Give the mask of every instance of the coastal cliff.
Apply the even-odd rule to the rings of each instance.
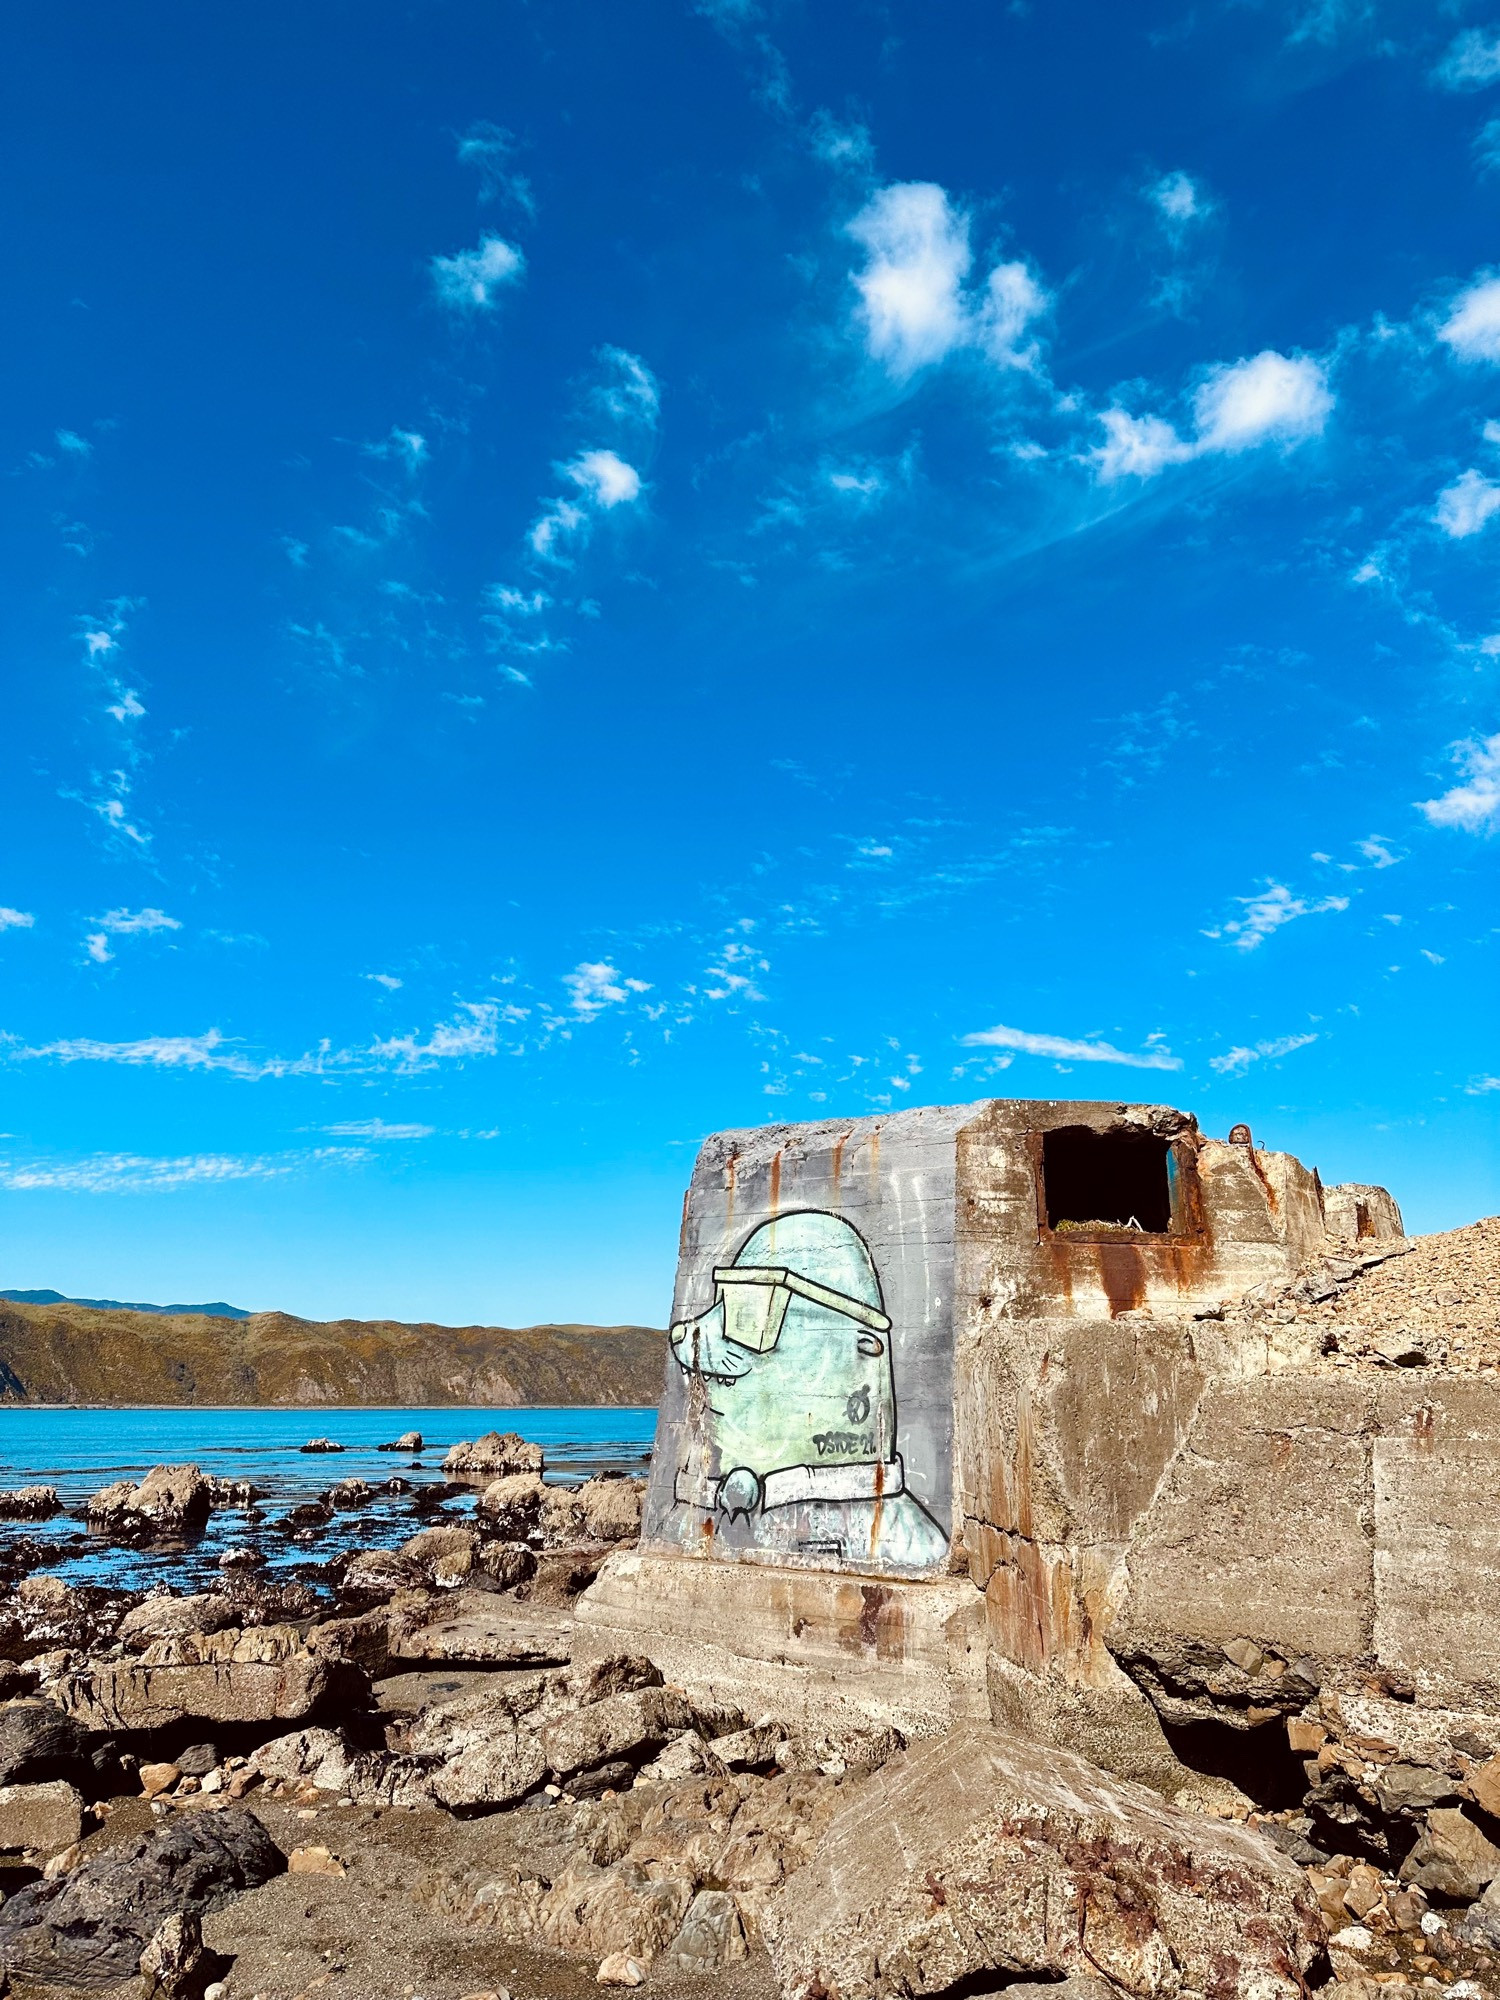
[[[8,1304],[0,1308],[0,1403],[218,1405],[653,1404],[659,1399],[664,1335],[650,1328],[547,1325],[521,1329],[368,1321],[309,1322],[283,1313],[263,1313],[234,1321],[200,1315],[166,1315],[59,1305]]]

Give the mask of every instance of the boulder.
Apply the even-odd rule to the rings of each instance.
[[[644,1481],[625,1477],[605,1478],[590,1479],[577,1489],[577,1499],[581,1509],[585,1531],[593,1539],[611,1542],[635,1541],[639,1538],[641,1527]]]
[[[343,1445],[326,1437],[319,1437],[307,1441],[299,1450],[305,1454],[334,1454],[343,1452]]]
[[[310,1727],[274,1739],[255,1750],[248,1760],[248,1767],[262,1778],[278,1781],[310,1784],[325,1791],[342,1792],[348,1783],[352,1765],[351,1752],[337,1731],[322,1727]]]
[[[846,2000],[930,1994],[961,1981],[969,1992],[1015,1980],[1098,1974],[1126,1993],[1144,1996],[1192,1992],[1270,2000],[1298,2000],[1327,1932],[1303,1871],[1254,1832],[1174,1808],[1145,1787],[1110,1777],[1076,1755],[973,1723],[946,1737],[925,1742],[861,1783],[827,1829],[813,1858],[771,1897],[759,1919],[784,1995],[837,1992]]]
[[[336,1511],[358,1511],[367,1505],[372,1497],[372,1488],[362,1478],[351,1477],[335,1482],[327,1492],[327,1503]]]
[[[190,1634],[205,1634],[223,1629],[237,1622],[236,1606],[228,1597],[218,1592],[205,1592],[179,1597],[164,1594],[148,1597],[126,1614],[119,1627],[117,1636],[126,1643],[143,1643]]]
[[[56,1487],[39,1484],[0,1492],[0,1519],[35,1521],[49,1518],[59,1512],[61,1505]]]
[[[480,1544],[476,1552],[475,1560],[477,1571],[498,1589],[509,1590],[526,1583],[535,1575],[539,1564],[536,1554],[523,1543],[507,1541],[487,1541]]]
[[[735,1898],[723,1890],[703,1889],[694,1896],[681,1928],[659,1961],[665,1969],[678,1974],[701,1975],[716,1972],[727,1964],[747,1959],[749,1950]]]
[[[0,1706],[0,1786],[62,1778],[82,1781],[89,1768],[89,1746],[83,1729],[52,1702],[37,1699],[17,1699]]]
[[[493,1480],[499,1477],[521,1473],[540,1475],[545,1466],[541,1447],[513,1433],[502,1434],[492,1431],[471,1442],[463,1441],[452,1446],[442,1461],[443,1472],[453,1478]]]
[[[356,1554],[345,1570],[339,1585],[340,1596],[360,1605],[387,1603],[398,1591],[411,1589],[423,1580],[419,1565],[397,1550],[363,1550]]]
[[[458,1589],[441,1593],[404,1592],[391,1600],[388,1646],[392,1659],[522,1665],[564,1662],[570,1657],[574,1620],[570,1609],[516,1603],[491,1591]]]
[[[61,1679],[56,1692],[59,1705],[87,1730],[157,1730],[190,1721],[224,1724],[304,1720],[324,1701],[363,1706],[368,1697],[368,1680],[358,1668],[309,1649],[294,1626],[271,1626],[243,1631],[231,1630],[154,1642],[136,1661],[92,1662]]]
[[[1500,1851],[1459,1808],[1437,1807],[1427,1813],[1425,1828],[1400,1867],[1400,1879],[1446,1901],[1471,1902],[1480,1897],[1488,1885],[1500,1877]]]
[[[589,1703],[545,1728],[542,1739],[548,1769],[560,1783],[576,1772],[620,1760],[642,1763],[679,1731],[693,1727],[697,1719],[693,1705],[678,1691],[658,1686],[623,1691]]]
[[[130,1543],[159,1540],[178,1540],[201,1533],[210,1513],[211,1495],[209,1483],[196,1465],[169,1466],[157,1465],[138,1483],[123,1480],[94,1494],[85,1513],[89,1528],[116,1541]]]
[[[384,1452],[420,1453],[425,1448],[421,1431],[411,1430],[392,1441],[378,1445],[377,1450]]]
[[[30,1849],[49,1856],[71,1846],[81,1835],[83,1800],[73,1785],[57,1779],[46,1783],[0,1785],[0,1850]]]
[[[523,1541],[538,1530],[549,1491],[538,1473],[523,1472],[496,1477],[486,1485],[477,1502],[477,1511],[487,1527],[496,1535],[509,1541]]]
[[[13,1978],[72,1989],[106,1987],[136,1976],[145,1950],[171,1917],[199,1917],[284,1872],[285,1860],[258,1819],[241,1807],[230,1806],[219,1810],[178,1814],[83,1861],[67,1875],[34,1883],[14,1893],[0,1909],[0,1967]]]
[[[545,1542],[557,1545],[577,1542],[586,1535],[583,1509],[576,1488],[554,1484],[545,1486],[538,1525]]]

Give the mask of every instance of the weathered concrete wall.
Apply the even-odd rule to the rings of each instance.
[[[643,1539],[647,1547],[894,1574],[942,1574],[947,1568],[952,1515],[954,1138],[969,1110],[933,1109],[880,1118],[717,1134],[702,1148],[685,1201],[671,1341]],[[802,1290],[736,1281],[734,1271],[789,1271]],[[775,1328],[762,1319],[748,1330],[734,1317],[743,1308],[782,1314]]]

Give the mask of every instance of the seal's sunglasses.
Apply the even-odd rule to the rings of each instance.
[[[817,1283],[783,1267],[730,1266],[713,1269],[717,1301],[723,1304],[725,1337],[740,1346],[764,1353],[776,1347],[790,1301],[794,1295],[836,1312],[877,1333],[889,1333],[892,1322],[884,1312],[861,1301]]]

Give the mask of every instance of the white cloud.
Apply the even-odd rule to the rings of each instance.
[[[1167,466],[1193,457],[1193,447],[1182,440],[1169,422],[1154,416],[1135,417],[1118,406],[1101,412],[1099,419],[1106,431],[1106,441],[1091,454],[1099,477],[1109,482],[1125,476],[1150,478]]]
[[[363,1148],[327,1147],[287,1156],[243,1157],[209,1154],[162,1158],[125,1154],[97,1155],[80,1162],[65,1164],[33,1163],[26,1166],[0,1162],[0,1186],[15,1191],[57,1191],[95,1193],[162,1192],[193,1184],[266,1179],[285,1175],[311,1164],[356,1164],[369,1156]]]
[[[1126,1052],[1100,1041],[1084,1041],[996,1026],[990,1029],[967,1034],[959,1038],[963,1046],[999,1048],[1069,1062],[1104,1062],[1140,1069],[1177,1070],[1183,1067],[1181,1060],[1162,1050],[1151,1049],[1141,1052]]]
[[[871,136],[867,127],[857,123],[841,124],[824,109],[815,113],[810,126],[811,147],[814,157],[834,168],[869,172],[873,170],[875,154]]]
[[[1209,1058],[1210,1067],[1223,1075],[1241,1075],[1255,1062],[1263,1059],[1276,1060],[1312,1044],[1319,1038],[1316,1032],[1257,1042],[1254,1046],[1234,1046],[1225,1055]]]
[[[619,420],[632,420],[653,428],[659,415],[660,389],[657,378],[640,357],[618,347],[607,346],[600,351],[599,358],[611,372],[611,376],[594,391],[594,401],[609,415]]]
[[[67,429],[60,429],[55,432],[56,442],[59,449],[67,454],[85,458],[92,455],[93,447],[90,442],[74,431]]]
[[[1481,89],[1500,80],[1500,38],[1475,27],[1458,34],[1432,73],[1433,81],[1443,88],[1455,91],[1472,91]]]
[[[1261,890],[1249,896],[1235,898],[1245,909],[1244,917],[1230,920],[1203,933],[1210,938],[1230,940],[1240,950],[1254,950],[1269,936],[1289,922],[1303,916],[1343,911],[1349,907],[1349,898],[1335,895],[1317,899],[1296,898],[1285,885],[1269,880]]]
[[[141,702],[137,690],[126,687],[119,683],[111,683],[110,691],[116,699],[106,707],[106,712],[122,724],[144,717],[147,711]]]
[[[582,488],[594,505],[607,510],[638,499],[641,489],[641,479],[637,470],[609,449],[594,449],[583,453],[564,468],[567,475]]]
[[[8,906],[0,906],[0,931],[15,928],[33,928],[35,923],[34,915]]]
[[[999,265],[991,272],[977,318],[979,344],[996,365],[1032,370],[1040,357],[1036,342],[1024,340],[1029,327],[1049,310],[1051,299],[1024,261],[1014,260]]]
[[[1431,824],[1476,833],[1500,830],[1500,733],[1483,740],[1473,739],[1453,747],[1452,760],[1467,779],[1435,799],[1419,803],[1419,808]]]
[[[367,444],[363,447],[365,454],[371,457],[400,460],[408,471],[414,473],[429,456],[429,446],[424,436],[412,430],[406,430],[393,426],[387,438],[375,444]]]
[[[1320,434],[1334,405],[1322,366],[1306,355],[1286,356],[1268,349],[1247,360],[1214,368],[1194,396],[1194,412],[1198,430],[1197,449],[1201,452],[1238,452],[1271,440],[1294,444]]]
[[[497,302],[500,289],[518,281],[525,269],[522,251],[497,236],[486,235],[475,249],[432,258],[430,269],[438,302],[456,310],[472,312],[492,309]]]
[[[502,198],[511,200],[530,217],[535,215],[535,203],[530,184],[526,177],[511,171],[509,161],[517,146],[514,137],[501,127],[479,120],[457,139],[457,157],[460,163],[475,168],[480,175],[480,201]]]
[[[425,1042],[412,1035],[384,1039],[373,1043],[369,1055],[408,1073],[433,1067],[440,1061],[491,1056],[497,1052],[500,1009],[497,1002],[462,1002],[452,1021],[435,1026]]]
[[[329,1136],[380,1141],[417,1140],[432,1136],[436,1128],[421,1123],[392,1123],[377,1118],[364,1121],[347,1121],[322,1128]]]
[[[155,907],[146,907],[136,911],[123,908],[109,911],[101,918],[95,920],[105,932],[116,935],[153,933],[165,930],[176,931],[182,928],[181,922]]]
[[[13,1048],[12,1053],[16,1059],[49,1059],[63,1062],[86,1061],[108,1062],[133,1067],[227,1070],[241,1075],[256,1076],[266,1073],[266,1066],[253,1062],[227,1045],[221,1032],[213,1028],[200,1036],[154,1036],[126,1042],[108,1042],[92,1038],[63,1039],[39,1046]]]
[[[390,992],[400,989],[404,983],[400,977],[382,972],[374,972],[361,975],[365,979],[378,984]]]
[[[1500,1092],[1500,1076],[1476,1076],[1466,1087],[1466,1094],[1477,1095]]]
[[[642,994],[650,990],[649,984],[634,978],[624,978],[611,962],[582,962],[572,971],[564,975],[562,982],[569,992],[571,1009],[578,1015],[591,1019],[610,1006],[624,1004],[632,994]]]
[[[1334,403],[1323,366],[1311,357],[1266,350],[1251,358],[1210,368],[1193,396],[1196,436],[1185,441],[1166,420],[1153,416],[1137,417],[1117,406],[1099,413],[1107,439],[1090,454],[1099,477],[1107,481],[1126,476],[1150,478],[1167,465],[1214,454],[1232,455],[1273,442],[1289,449],[1321,433]]]
[[[85,950],[88,958],[97,963],[109,962],[114,956],[105,932],[88,933],[84,939]]]
[[[541,615],[553,602],[547,594],[539,590],[528,593],[508,585],[492,585],[486,592],[486,598],[497,610],[527,617]]]
[[[1490,277],[1473,284],[1457,296],[1447,318],[1439,329],[1439,338],[1463,361],[1500,363],[1500,278]]]
[[[1173,230],[1180,229],[1190,221],[1201,220],[1212,206],[1197,184],[1183,171],[1174,171],[1164,175],[1146,188],[1146,196]]]
[[[933,183],[901,183],[881,188],[847,226],[847,231],[868,253],[864,270],[854,275],[869,352],[899,379],[939,360],[969,340],[971,331],[961,287],[972,263],[967,216],[952,207],[945,190]]]
[[[1500,484],[1470,468],[1440,493],[1432,519],[1445,534],[1454,539],[1468,538],[1480,532],[1495,513],[1500,510]]]
[[[550,502],[528,532],[528,542],[534,554],[545,560],[565,560],[558,554],[558,545],[562,539],[575,533],[584,526],[586,519],[585,510],[573,503],[561,499]]]
[[[1359,852],[1374,869],[1381,870],[1398,864],[1407,857],[1394,851],[1385,836],[1373,835],[1356,843]]]

